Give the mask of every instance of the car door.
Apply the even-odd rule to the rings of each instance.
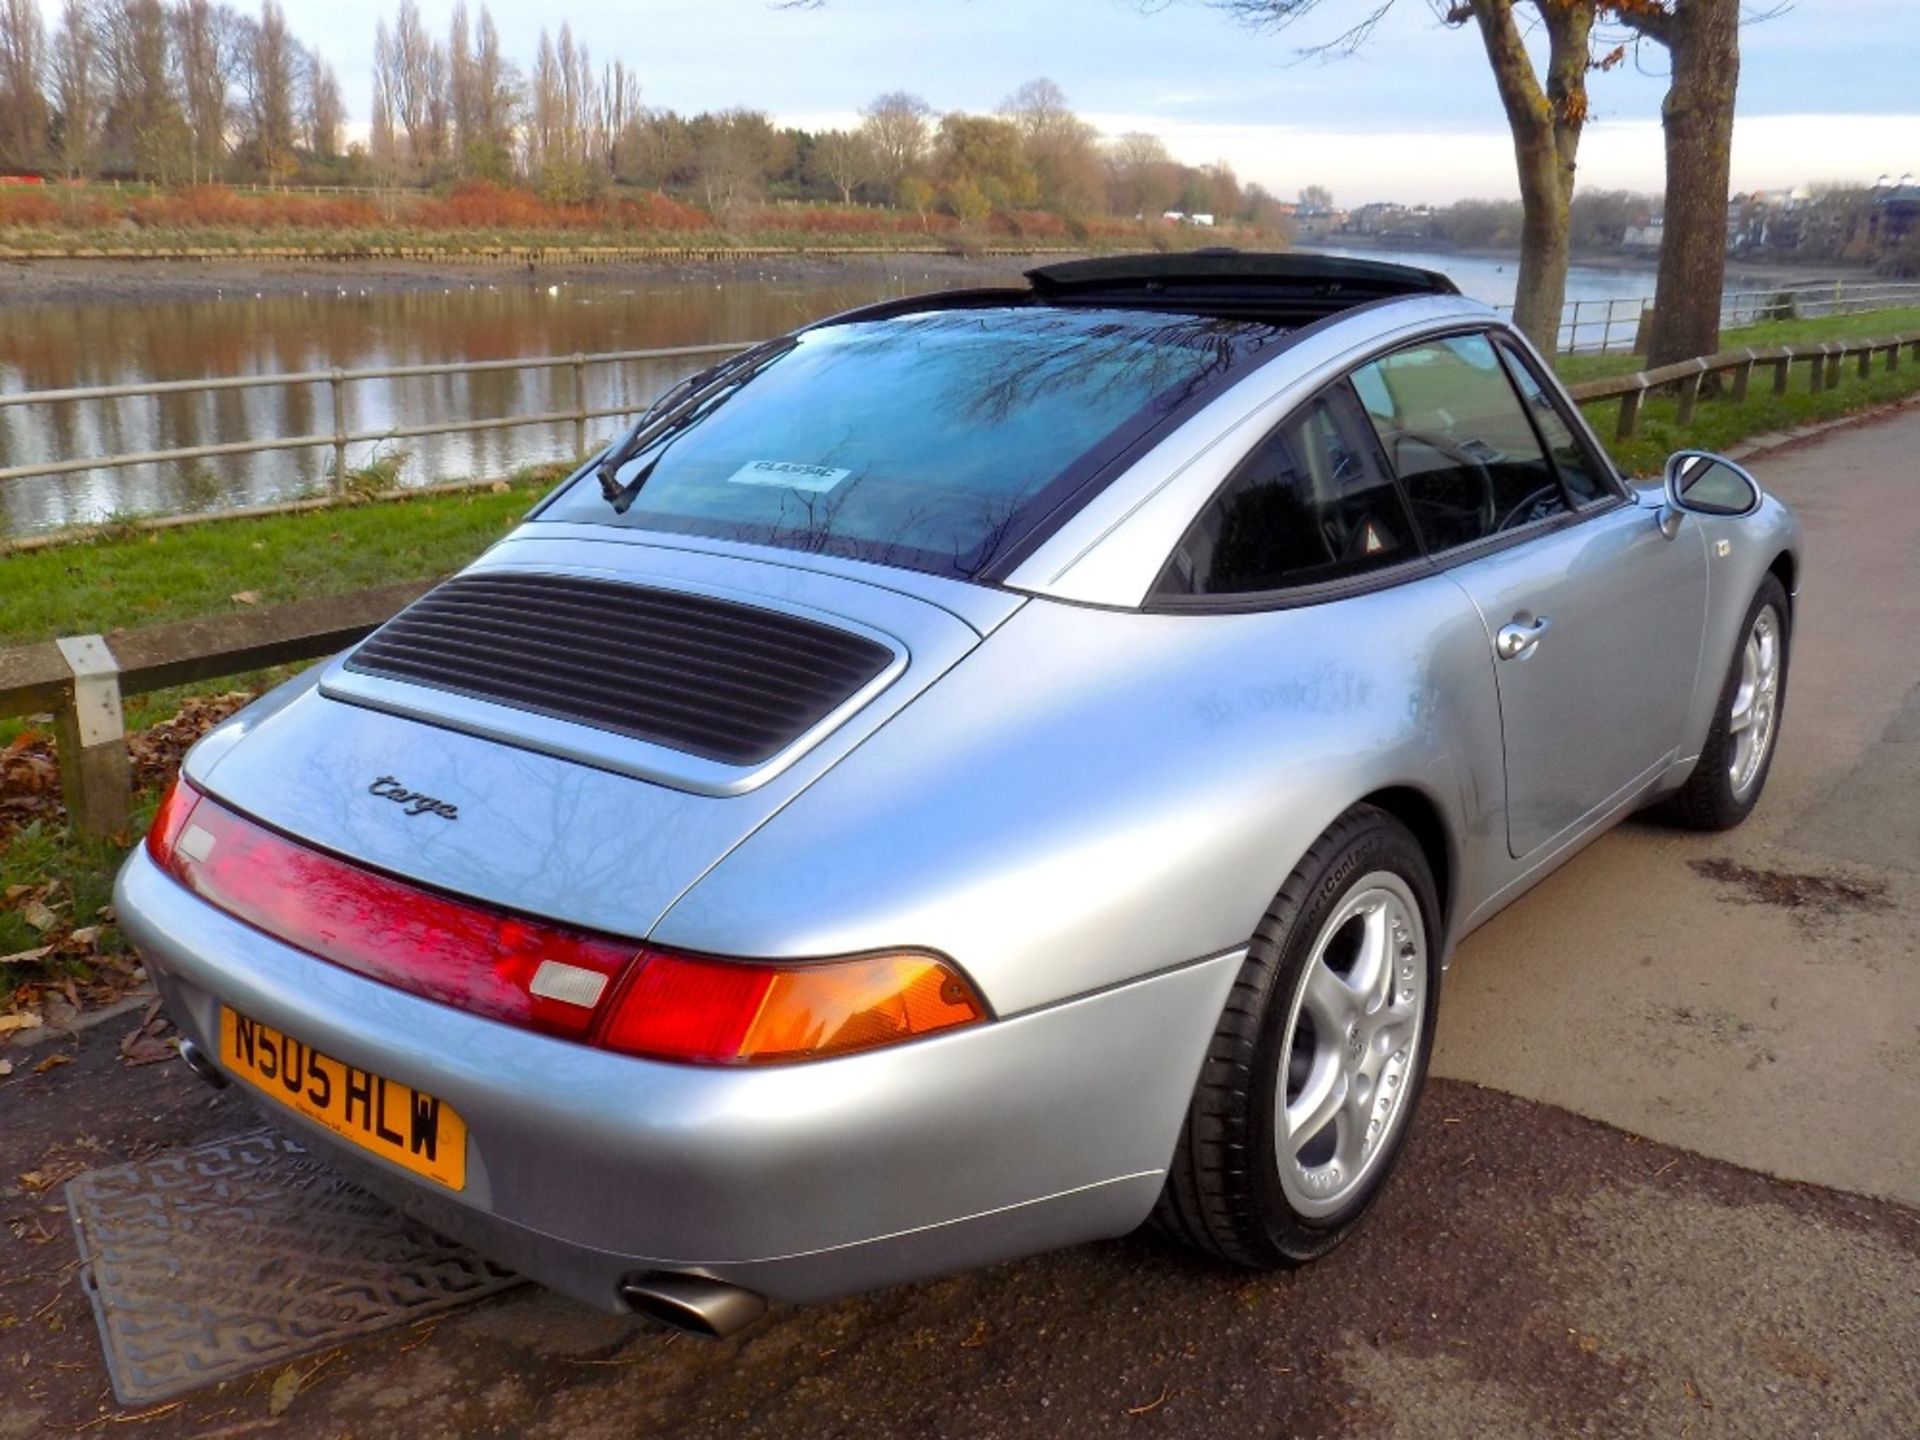
[[[1625,495],[1518,350],[1484,332],[1421,341],[1360,368],[1353,379],[1431,555],[1474,602],[1495,658],[1506,774],[1508,849],[1522,859],[1591,822],[1650,779],[1675,756],[1693,693],[1705,616],[1706,564],[1699,527],[1684,526],[1670,539],[1649,512]]]

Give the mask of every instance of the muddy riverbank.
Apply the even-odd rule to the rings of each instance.
[[[1028,267],[1067,257],[1059,255],[973,257],[917,253],[893,255],[799,255],[748,260],[690,261],[675,258],[602,264],[505,265],[445,261],[229,259],[41,259],[0,261],[0,307],[132,303],[336,293],[353,296],[456,289],[501,289],[584,283],[615,287],[708,280],[718,285],[734,282],[823,282],[924,279],[929,286],[991,282],[998,276],[1013,284]]]

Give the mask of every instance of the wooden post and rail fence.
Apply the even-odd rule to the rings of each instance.
[[[74,829],[91,837],[125,834],[134,797],[122,715],[122,697],[328,656],[360,639],[437,582],[420,580],[192,621],[57,639],[0,651],[0,718],[52,715],[64,797]],[[1745,399],[1756,371],[1766,372],[1775,393],[1786,393],[1795,366],[1805,366],[1807,387],[1816,393],[1843,383],[1847,361],[1860,379],[1870,375],[1877,358],[1888,371],[1902,364],[1902,351],[1920,365],[1920,332],[1869,341],[1731,351],[1631,375],[1582,382],[1568,388],[1577,404],[1620,401],[1616,432],[1623,439],[1636,435],[1647,396],[1669,390],[1677,395],[1676,423],[1691,425],[1709,377],[1730,377],[1726,392],[1734,404]],[[634,359],[721,353],[742,347],[719,345],[461,366],[392,367],[355,376],[498,368],[500,364],[572,367]],[[586,409],[583,401],[574,410],[552,414],[407,427],[403,434],[421,434],[586,420],[624,412]],[[335,432],[200,448],[211,454],[343,445],[362,436],[345,431],[337,406]],[[0,469],[0,478],[190,457],[190,451],[174,451]],[[0,406],[100,394],[161,394],[174,386],[148,385],[0,397]],[[204,388],[331,380],[343,371],[198,383]]]

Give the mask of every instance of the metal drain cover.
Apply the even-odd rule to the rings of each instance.
[[[265,1130],[80,1175],[65,1190],[115,1395],[122,1404],[146,1403],[241,1375],[303,1353],[461,1304],[519,1283],[520,1278],[425,1230],[345,1180],[284,1135]]]

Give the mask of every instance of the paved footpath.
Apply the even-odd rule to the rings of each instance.
[[[1763,459],[1754,468],[1806,516],[1810,551],[1779,762],[1759,814],[1740,833],[1703,839],[1635,823],[1606,838],[1462,947],[1443,1000],[1437,1070],[1399,1175],[1355,1241],[1311,1268],[1277,1276],[1229,1272],[1136,1237],[810,1309],[782,1309],[736,1340],[703,1345],[530,1289],[299,1363],[308,1380],[281,1416],[270,1413],[271,1373],[128,1416],[112,1407],[56,1184],[66,1173],[255,1127],[236,1096],[212,1095],[175,1065],[124,1069],[109,1026],[59,1050],[73,1062],[0,1084],[0,1440],[48,1434],[595,1437],[1036,1436],[1911,1436],[1920,1407],[1920,967],[1910,923],[1920,905],[1920,411],[1912,408]]]

